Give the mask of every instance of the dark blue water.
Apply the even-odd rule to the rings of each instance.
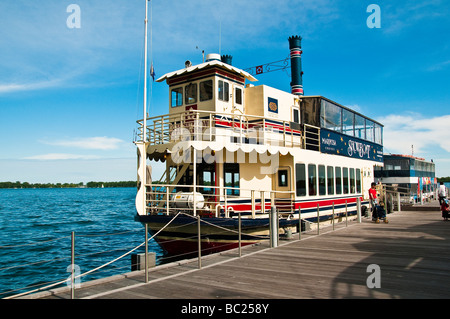
[[[75,263],[83,274],[120,256],[143,243],[145,239],[144,227],[133,219],[136,212],[134,203],[136,192],[136,188],[124,188],[82,189],[68,188],[66,189],[0,189],[0,298],[41,287],[50,283],[67,279],[70,275],[66,268],[71,264],[71,232],[75,231]],[[81,284],[86,281],[131,271],[131,257],[129,255],[108,266],[81,278]],[[157,253],[157,260],[162,257],[163,251],[152,239],[149,244],[149,250]],[[133,252],[140,253],[144,252],[144,246]]]

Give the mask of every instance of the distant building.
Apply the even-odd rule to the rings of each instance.
[[[401,192],[409,192],[413,198],[417,201],[421,196],[425,197],[433,197],[437,186],[437,179],[435,175],[435,163],[432,161],[427,161],[423,158],[416,157],[408,155],[384,155],[384,167],[375,167],[374,173],[375,181],[380,181],[384,184],[388,185],[397,186]]]

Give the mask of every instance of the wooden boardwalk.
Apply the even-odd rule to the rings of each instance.
[[[345,227],[345,222],[337,225],[335,231],[331,231],[331,226],[322,229],[318,237],[315,231],[303,234],[301,240],[280,241],[280,247],[270,248],[265,244],[242,248],[242,258],[237,257],[237,250],[215,255],[207,256],[202,259],[202,269],[198,269],[198,259],[158,266],[150,271],[148,284],[144,282],[144,272],[140,271],[84,283],[75,292],[76,299],[154,299],[158,298],[203,299],[302,299],[306,298],[323,299],[362,298],[398,299],[409,298],[450,298],[450,221],[442,221],[440,211],[402,211],[388,215],[390,223],[375,224],[365,217],[359,225],[356,221],[349,222],[349,227]],[[70,292],[66,287],[23,297],[37,299],[70,299]],[[379,273],[381,288],[369,288],[366,281],[377,282],[370,279]],[[379,265],[379,272],[368,271],[369,265]]]

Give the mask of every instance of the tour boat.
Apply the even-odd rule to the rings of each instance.
[[[256,85],[257,79],[253,76],[264,71],[263,65],[247,71],[232,65],[232,57],[228,55],[208,54],[202,63],[194,65],[188,60],[177,70],[159,77],[156,82],[166,82],[169,88],[168,114],[148,118],[146,111],[146,100],[144,96],[144,118],[138,121],[138,132],[136,140],[138,161],[138,189],[136,199],[136,220],[148,226],[149,232],[169,255],[196,253],[199,247],[198,234],[199,229],[202,254],[216,252],[238,247],[239,240],[242,246],[268,239],[271,212],[276,212],[277,228],[280,236],[303,230],[311,225],[347,215],[355,216],[359,205],[368,205],[368,190],[374,178],[374,166],[383,166],[383,125],[351,109],[322,96],[305,96],[303,92],[301,62],[301,36],[291,36],[288,40],[290,52],[291,93],[264,85]],[[165,163],[165,173],[158,179],[152,179],[149,163],[159,161]]]

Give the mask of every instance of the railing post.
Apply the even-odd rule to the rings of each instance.
[[[169,215],[169,185],[167,185],[166,188],[166,214]]]
[[[71,233],[71,299],[75,299],[75,233],[73,230]]]
[[[224,191],[224,208],[225,218],[228,218],[229,217],[228,213],[227,200],[227,189],[225,186]]]
[[[148,283],[148,263],[148,225],[149,224],[145,223],[145,263],[144,261],[145,269],[145,283]]]
[[[360,223],[361,223],[361,199],[359,196],[357,199],[357,222]]]
[[[260,194],[261,211],[262,214],[266,213],[265,212],[265,195],[264,191],[261,191]]]
[[[255,211],[255,191],[253,190],[251,190],[251,201],[252,209],[251,207],[252,211],[252,219],[255,219],[256,216],[254,215],[256,214]]]
[[[398,192],[397,195],[398,210],[398,212],[401,212],[401,203],[400,196],[400,192]]]
[[[202,268],[201,259],[201,236],[200,215],[198,215],[197,218],[198,242],[198,269],[200,269]]]
[[[320,211],[319,204],[317,204],[317,235],[321,234],[320,233]]]
[[[274,248],[278,246],[278,237],[277,216],[276,207],[274,206],[271,207],[270,218],[270,235],[271,247]]]
[[[335,229],[335,210],[334,201],[332,204],[332,225],[334,231]]]
[[[299,240],[301,240],[302,225],[301,218],[301,209],[300,205],[298,209],[299,215]]]
[[[196,151],[195,147],[192,147],[193,153],[193,216],[195,216],[197,215],[196,198],[196,185],[197,171],[196,167],[197,161]]]
[[[239,257],[243,256],[242,255],[241,246],[241,226],[242,228],[241,223],[241,213],[239,210],[238,215],[238,224],[239,240]]]
[[[212,141],[212,113],[209,113],[209,141]]]
[[[348,227],[348,204],[346,199],[345,203],[345,207],[346,223],[346,227]]]

